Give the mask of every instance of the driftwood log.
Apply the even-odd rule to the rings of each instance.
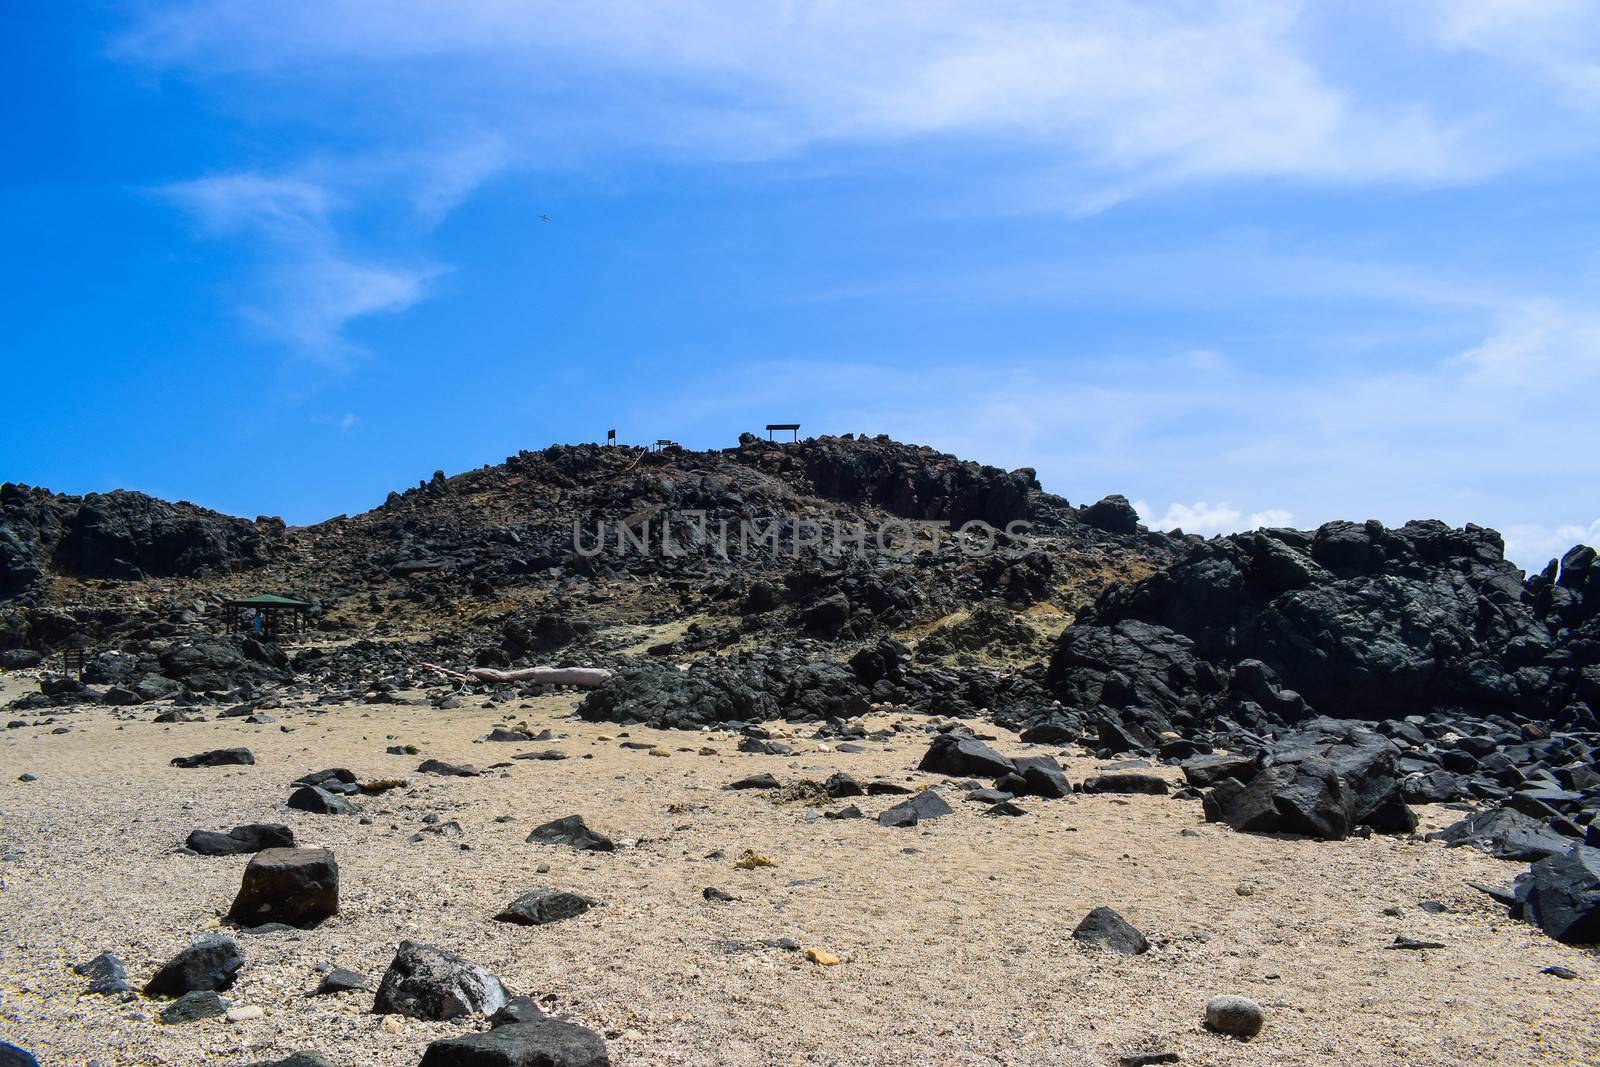
[[[511,670],[501,670],[490,668],[472,668],[464,672],[455,671],[436,664],[424,662],[421,666],[449,678],[466,683],[478,682],[499,683],[529,683],[551,685],[569,685],[587,688],[597,688],[611,677],[612,672],[602,668],[581,668],[534,667]]]

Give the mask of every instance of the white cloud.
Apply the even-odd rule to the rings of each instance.
[[[1600,108],[1600,23],[1591,0],[1434,0],[1424,6],[1438,41],[1445,47],[1483,55],[1544,80],[1559,90],[1569,105],[1584,110]]]
[[[1513,303],[1501,310],[1495,333],[1457,357],[1475,383],[1494,386],[1568,389],[1600,373],[1600,316],[1547,299]]]
[[[809,0],[753,5],[740,0],[690,0],[670,5],[604,0],[580,4],[513,4],[498,0],[421,0],[376,6],[361,0],[332,0],[309,7],[266,0],[186,3],[156,11],[135,25],[117,49],[125,57],[222,81],[268,81],[284,101],[314,87],[311,108],[339,89],[325,74],[337,67],[363,88],[359,122],[393,121],[413,136],[455,126],[488,127],[537,157],[585,141],[591,149],[648,148],[730,159],[771,158],[827,143],[891,143],[912,138],[963,136],[1003,142],[1103,179],[1078,191],[1085,201],[1110,202],[1130,189],[1174,181],[1260,176],[1321,181],[1451,181],[1478,176],[1516,157],[1507,142],[1513,123],[1484,128],[1483,114],[1462,109],[1451,86],[1411,82],[1400,95],[1378,93],[1335,71],[1310,21],[1318,6],[1289,0],[1235,0],[1215,5],[1039,3],[1034,0],[882,0],[870,4]],[[419,70],[431,75],[429,101],[389,113],[372,85],[406,86]],[[1418,64],[1438,57],[1416,42]]]
[[[1190,504],[1173,501],[1159,518],[1145,500],[1134,501],[1135,509],[1148,527],[1164,531],[1181,530],[1186,533],[1206,535],[1230,533],[1267,527],[1292,527],[1293,515],[1286,510],[1274,508],[1252,513],[1247,518],[1236,508],[1226,502],[1212,504],[1203,500]]]
[[[1263,511],[1252,513],[1249,517],[1247,528],[1251,529],[1262,528],[1292,528],[1294,524],[1294,518],[1292,513],[1282,509],[1270,508]]]
[[[1574,523],[1551,526],[1529,523],[1514,524],[1501,531],[1505,540],[1507,556],[1516,559],[1524,568],[1533,571],[1542,569],[1545,561],[1559,558],[1575,545],[1582,544],[1600,548],[1600,518],[1586,525]]]
[[[986,352],[955,364],[919,366],[913,375],[891,365],[820,360],[784,362],[752,356],[752,363],[678,376],[674,393],[630,414],[628,422],[656,425],[665,406],[674,412],[674,436],[712,445],[780,410],[800,414],[808,433],[882,432],[1004,467],[1034,466],[1046,488],[1080,504],[1114,492],[1130,497],[1147,525],[1207,534],[1266,526],[1313,528],[1332,519],[1379,519],[1390,525],[1428,518],[1490,526],[1507,533],[1509,557],[1529,569],[1584,538],[1558,520],[1576,502],[1600,499],[1600,473],[1586,458],[1600,453],[1600,428],[1571,378],[1534,378],[1515,389],[1480,379],[1459,355],[1411,367],[1284,376],[1242,364],[1223,373],[1177,359],[1153,379],[1146,363],[1084,359],[1007,360]],[[1500,328],[1492,313],[1483,324],[1488,337]]]
[[[423,298],[428,282],[439,269],[379,262],[346,250],[333,220],[337,199],[326,187],[305,179],[273,177],[252,172],[216,175],[166,186],[159,192],[191,213],[209,235],[223,237],[241,236],[259,246],[260,258],[244,313],[266,331],[283,339],[301,354],[329,363],[341,363],[357,350],[342,335],[347,323],[364,316],[404,310]]]

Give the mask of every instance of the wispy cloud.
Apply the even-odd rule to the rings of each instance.
[[[1525,5],[1471,0],[1369,18],[1368,35],[1388,40],[1422,76],[1377,83],[1317,29],[1325,5],[1291,0],[1231,0],[1217,5],[1038,3],[1033,0],[885,0],[867,5],[805,0],[767,6],[735,0],[689,0],[671,5],[611,0],[574,5],[505,3],[501,0],[409,0],[377,6],[362,0],[331,0],[310,6],[263,0],[190,0],[143,7],[111,49],[118,58],[193,82],[243,122],[298,122],[326,131],[334,147],[253,171],[188,181],[187,199],[219,229],[276,248],[285,298],[303,309],[284,333],[304,348],[335,348],[344,324],[358,316],[405,308],[424,296],[428,271],[406,266],[431,228],[490,177],[519,168],[575,168],[638,155],[706,163],[797,158],[837,147],[947,144],[1008,160],[989,200],[997,209],[1090,211],[1186,183],[1262,179],[1335,185],[1464,183],[1553,151],[1569,152],[1579,135],[1534,120],[1547,101],[1522,93],[1489,100],[1461,91],[1474,72],[1448,66],[1463,54],[1485,64],[1543,64],[1552,95],[1586,83],[1594,68],[1572,41],[1590,38],[1577,3],[1541,0],[1530,16]],[[333,201],[410,216],[390,253],[353,255]],[[299,248],[305,267],[289,270],[288,249]],[[312,283],[330,294],[305,304]]]
[[[734,425],[755,425],[773,411],[827,413],[823,422],[809,421],[806,432],[881,431],[998,465],[1036,467],[1046,487],[1080,503],[1117,491],[1133,498],[1148,525],[1209,534],[1262,526],[1315,525],[1336,518],[1376,518],[1394,524],[1421,517],[1491,525],[1507,533],[1510,558],[1531,569],[1593,533],[1584,514],[1599,488],[1586,456],[1600,453],[1600,429],[1580,397],[1600,385],[1600,367],[1530,341],[1520,349],[1504,340],[1519,335],[1514,312],[1503,322],[1493,308],[1483,314],[1484,340],[1429,362],[1359,373],[1336,366],[1287,377],[1270,368],[1178,351],[1152,375],[1151,363],[1044,354],[1034,359],[982,355],[914,370],[862,361],[754,361],[753,367],[717,367],[713,377],[683,376],[671,394],[678,427],[716,439]],[[1483,348],[1506,354],[1494,377],[1480,374]],[[1546,367],[1557,360],[1570,369],[1567,375],[1519,374],[1517,366]],[[631,422],[648,425],[659,418],[660,400],[632,414]],[[1555,321],[1547,336],[1564,340],[1574,329]],[[1583,312],[1547,304],[1548,313],[1582,319]]]
[[[1133,505],[1143,521],[1154,529],[1170,532],[1180,530],[1186,533],[1209,535],[1270,527],[1293,527],[1293,514],[1285,510],[1271,508],[1246,515],[1226,502],[1220,502],[1214,505],[1204,501],[1188,504],[1177,502],[1170,504],[1164,514],[1158,516],[1146,501],[1138,500]]]
[[[663,5],[604,0],[579,5],[509,4],[496,0],[419,0],[376,7],[361,0],[333,0],[310,8],[261,0],[184,4],[155,10],[122,38],[120,55],[214,79],[267,79],[287,94],[334,66],[350,66],[362,86],[403,85],[420,69],[451,78],[412,119],[484,123],[519,145],[547,146],[576,137],[595,150],[675,149],[727,158],[772,157],[818,145],[957,136],[1003,141],[1038,152],[1043,165],[1068,165],[1124,184],[1260,176],[1325,181],[1455,181],[1484,174],[1519,156],[1514,127],[1460,106],[1448,83],[1410,82],[1404,92],[1379,92],[1346,74],[1306,25],[1318,5],[1277,0],[1235,0],[1217,5],[1038,3],[1027,0],[898,0],[859,5],[810,0],[774,5],[712,0]],[[1462,35],[1441,30],[1411,42],[1419,64]],[[381,103],[362,114],[383,116]]]
[[[365,258],[346,249],[335,224],[336,197],[328,188],[306,179],[271,177],[251,172],[209,176],[166,186],[158,192],[187,210],[210,237],[243,237],[257,246],[257,260],[243,313],[302,354],[329,363],[342,363],[357,351],[342,332],[352,320],[377,313],[402,311],[422,299],[438,267],[402,265]]]

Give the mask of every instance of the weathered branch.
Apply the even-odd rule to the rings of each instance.
[[[506,671],[490,668],[472,668],[465,672],[455,671],[436,664],[423,662],[421,666],[452,679],[466,683],[478,682],[499,683],[530,683],[550,685],[569,685],[587,688],[597,688],[611,677],[611,671],[601,668],[575,668],[533,667]]]

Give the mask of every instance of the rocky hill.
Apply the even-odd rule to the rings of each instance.
[[[124,491],[75,497],[8,483],[0,493],[0,649],[39,651],[165,639],[206,632],[220,598],[262,591],[310,600],[318,632],[328,638],[458,635],[483,663],[502,663],[599,633],[599,645],[637,629],[699,623],[680,650],[699,651],[734,642],[753,617],[774,634],[834,645],[870,642],[907,627],[932,625],[988,599],[1071,611],[1091,601],[1109,581],[1143,576],[1173,557],[1175,541],[1140,530],[1130,508],[1117,498],[1083,511],[1042,490],[1031,470],[1003,471],[886,439],[824,438],[778,446],[745,435],[736,448],[705,452],[557,446],[447,478],[442,471],[366,513],[293,529],[270,517],[248,521]],[[1028,545],[980,557],[950,539],[936,546],[927,528],[1027,523]],[[858,550],[881,533],[897,545],[908,536],[918,523],[914,556]]]
[[[1600,579],[1595,550],[1580,545],[1532,577],[1505,560],[1500,535],[1476,526],[1331,522],[1314,531],[1271,529],[1210,539],[1146,531],[1121,496],[1078,507],[1044,490],[1031,470],[1004,471],[878,436],[772,444],[745,434],[734,448],[704,451],[555,446],[451,477],[439,472],[368,512],[292,529],[269,517],[248,521],[125,491],[76,497],[10,484],[0,488],[0,666],[29,671],[74,647],[88,655],[81,678],[44,671],[11,712],[41,714],[87,705],[149,709],[163,722],[203,717],[206,705],[256,722],[266,702],[460,705],[469,695],[495,702],[538,698],[546,687],[461,672],[545,664],[609,671],[576,709],[583,720],[668,729],[723,727],[742,733],[741,753],[787,754],[761,723],[806,723],[830,746],[864,738],[863,715],[895,709],[945,718],[945,745],[922,769],[994,779],[995,798],[1070,794],[1052,757],[999,758],[974,736],[987,719],[1035,745],[1081,746],[1099,758],[1132,758],[1132,770],[1084,782],[1082,790],[1167,792],[1167,784],[1136,769],[1160,762],[1183,768],[1186,797],[1235,830],[1327,837],[1415,831],[1417,803],[1473,805],[1446,839],[1514,859],[1561,864],[1560,892],[1581,895],[1600,835]],[[290,594],[310,602],[311,631],[281,646],[220,629],[222,599],[256,593]],[[1514,912],[1540,915],[1535,880],[1505,894]],[[1597,912],[1600,885],[1566,912]]]

